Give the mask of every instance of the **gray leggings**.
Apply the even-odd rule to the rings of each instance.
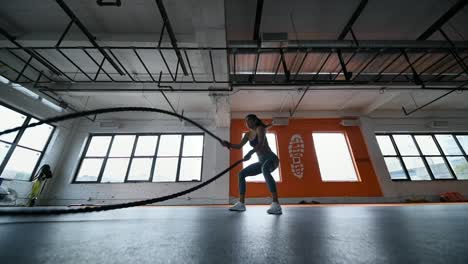
[[[249,176],[254,176],[263,173],[266,182],[271,193],[275,193],[277,192],[276,188],[276,184],[271,174],[279,165],[279,160],[277,156],[272,152],[259,157],[260,161],[250,165],[240,171],[239,176],[239,191],[241,195],[245,194],[246,190],[246,182],[245,178]]]

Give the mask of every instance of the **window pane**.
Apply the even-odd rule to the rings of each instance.
[[[53,127],[49,125],[45,124],[42,125],[26,129],[19,142],[19,145],[34,149],[41,151],[43,150],[51,133],[53,129]],[[29,123],[29,124],[38,122],[39,121],[35,119],[31,119]]]
[[[407,179],[406,174],[399,159],[395,157],[385,157],[384,159],[388,170],[392,179]]]
[[[378,143],[382,153],[382,155],[396,155],[396,152],[389,136],[381,135],[380,136],[376,136]]]
[[[8,161],[6,166],[2,174],[2,177],[6,178],[24,180],[29,180],[38,161],[41,153],[36,151],[29,150],[21,147],[16,147],[13,152],[12,156]]]
[[[137,142],[137,146],[135,150],[135,156],[154,156],[155,154],[156,147],[158,138],[158,136],[139,136]]]
[[[110,136],[93,136],[90,143],[87,151],[85,156],[90,157],[88,156],[93,156],[100,157],[104,156],[108,153],[107,152],[111,138]]]
[[[273,133],[266,133],[266,137],[269,145],[273,153],[277,154],[276,139],[276,135]],[[259,175],[247,177],[246,180],[248,182],[265,182],[264,176],[261,172]],[[243,168],[245,168],[250,165],[254,163],[259,162],[258,157],[255,153],[251,158],[250,160],[243,162]],[[278,182],[280,181],[279,168],[276,169],[276,170],[271,173],[275,181]],[[248,142],[247,144],[243,146],[243,156],[245,156],[252,148]],[[246,134],[244,133],[243,133],[242,137]]]
[[[127,171],[129,160],[129,158],[109,158],[106,163],[106,164],[101,181],[102,182],[124,182],[125,176]]]
[[[431,180],[431,179],[427,170],[421,158],[419,157],[403,157],[403,160],[408,171],[409,175],[412,180]]]
[[[98,158],[85,158],[82,163],[78,174],[76,180],[77,182],[84,181],[97,181],[102,165],[104,159]]]
[[[276,134],[274,133],[266,133],[267,142],[268,142],[271,149],[273,153],[277,154],[277,145]]]
[[[448,168],[447,165],[442,157],[426,157],[426,159],[434,176],[434,178],[439,179],[452,179],[453,177]]]
[[[158,149],[158,156],[179,156],[180,147],[181,139],[181,135],[163,135],[160,137],[160,141]]]
[[[419,155],[419,153],[417,149],[411,136],[409,135],[393,135],[393,137],[401,155]]]
[[[432,136],[425,135],[421,136],[420,135],[416,135],[415,138],[420,148],[423,155],[441,155],[441,154],[436,145],[432,137]]]
[[[443,151],[446,155],[460,155],[462,154],[452,135],[435,135]]]
[[[135,140],[135,136],[121,135],[123,136],[115,136],[113,141],[109,155],[109,157],[130,157],[132,152],[133,146]]]
[[[5,144],[7,143],[0,142],[0,164],[2,163],[4,159],[10,148],[10,144]]]
[[[202,156],[203,154],[203,136],[184,136],[183,152],[182,155],[185,156]]]
[[[0,114],[1,118],[0,127],[0,131],[2,131],[20,126],[25,122],[26,116],[25,116],[10,109],[0,105]],[[0,140],[3,140],[9,142],[13,142],[18,132],[15,132],[11,133],[0,136]]]
[[[467,154],[468,156],[468,136],[466,135],[460,135],[456,136],[459,142],[463,149],[464,149],[466,155]]]
[[[313,133],[313,140],[318,161],[322,180],[325,181],[357,181],[358,179],[345,137],[343,133]],[[337,164],[341,164],[338,167]]]
[[[130,181],[134,180],[141,181],[148,181],[150,177],[151,171],[152,162],[153,158],[134,158],[132,161],[131,166],[128,177],[129,182]]]
[[[179,181],[193,181],[191,180],[199,181],[201,178],[201,171],[202,159],[200,158],[182,158],[181,163],[181,165],[179,177]]]
[[[448,160],[457,177],[457,179],[468,179],[468,163],[464,157],[447,157]]]
[[[176,178],[178,162],[178,158],[157,158],[156,160],[155,169],[153,177],[153,182],[175,182]]]

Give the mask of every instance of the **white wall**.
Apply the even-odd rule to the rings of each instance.
[[[200,132],[198,128],[183,126],[179,121],[165,120],[131,121],[116,121],[122,126],[116,131],[100,128],[98,121],[93,123],[83,119],[75,128],[75,133],[67,144],[67,148],[63,154],[65,158],[58,170],[57,176],[47,186],[47,194],[43,197],[42,204],[51,205],[90,204],[108,204],[147,199],[167,195],[187,189],[199,184],[199,182],[159,183],[104,183],[88,184],[71,183],[74,176],[89,133],[120,133]],[[228,203],[229,181],[228,174],[218,180],[199,190],[184,196],[161,203],[166,205],[191,204],[224,204]],[[229,166],[229,152],[210,136],[205,133],[205,140],[202,175],[202,181],[205,181]],[[214,128],[212,120],[205,120],[202,124],[215,134],[224,139],[229,139],[229,128]]]
[[[130,132],[138,133],[147,132],[200,132],[197,128],[183,126],[179,121],[163,120],[145,120],[141,118],[135,120],[130,119],[118,121],[123,126],[117,131],[100,128],[99,121],[93,123],[84,119],[59,123],[43,158],[40,165],[47,163],[51,165],[55,177],[49,181],[44,191],[40,204],[49,205],[63,205],[87,203],[98,204],[105,204],[147,199],[174,193],[192,187],[199,183],[116,183],[94,184],[70,184],[74,175],[87,138],[89,133]],[[375,138],[375,132],[414,132],[449,131],[468,132],[468,120],[462,117],[452,118],[397,118],[381,117],[377,118],[361,117],[361,129],[384,196],[383,198],[360,197],[353,199],[346,197],[330,197],[322,198],[306,197],[282,201],[296,203],[302,200],[314,200],[324,202],[367,202],[400,201],[410,197],[432,199],[436,199],[441,192],[457,191],[468,197],[468,181],[392,182]],[[167,205],[188,204],[226,204],[229,200],[229,179],[227,174],[215,182],[194,193],[162,203]],[[50,117],[59,114],[38,101],[25,96],[5,85],[1,84],[0,95],[2,101],[26,112],[31,113],[40,118]],[[225,168],[229,166],[229,152],[218,144],[216,140],[206,134],[202,180],[206,180]],[[214,118],[206,113],[191,113],[192,117],[196,117],[215,134],[225,139],[229,139],[229,128],[216,128],[214,124]],[[3,183],[17,190],[22,202],[29,192],[31,184],[22,180]],[[341,113],[319,112],[298,112],[296,118],[341,117]],[[444,120],[449,122],[449,127],[437,130],[426,126],[432,120]],[[257,198],[247,202],[264,203],[269,202],[269,198]],[[282,113],[269,112],[258,115],[262,117],[278,116]],[[233,113],[233,118],[243,117],[245,113]]]
[[[386,199],[390,201],[400,201],[410,197],[419,198],[425,198],[429,200],[438,200],[438,194],[445,192],[454,191],[459,192],[468,198],[468,180],[440,181],[392,181],[379,148],[375,135],[378,132],[468,132],[468,120],[465,118],[368,118],[364,117],[360,119],[361,123],[361,129],[376,173],[383,193]],[[428,127],[429,122],[438,120],[448,121],[448,128],[436,129]]]
[[[41,119],[58,115],[63,113],[53,110],[39,101],[31,98],[13,89],[8,85],[0,84],[0,97],[2,102],[14,107]],[[67,121],[58,123],[47,148],[41,161],[39,167],[45,164],[50,164],[53,174],[56,175],[57,169],[56,171],[57,165],[61,163],[63,155],[61,155],[62,150],[66,144],[64,144],[72,130],[73,121]],[[14,189],[18,194],[18,198],[15,204],[24,204],[32,186],[31,182],[25,181],[5,181],[2,185]]]

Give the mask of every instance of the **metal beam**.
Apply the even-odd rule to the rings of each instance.
[[[378,52],[369,60],[367,62],[352,79],[353,81],[357,79],[366,68],[380,55],[381,51]]]
[[[309,54],[309,50],[307,50],[301,61],[301,62],[297,70],[296,69],[296,73],[294,77],[294,80],[296,80],[299,73],[302,68],[305,61]]]
[[[416,71],[416,70],[407,53],[405,50],[402,50],[402,52],[406,61],[407,61],[409,67],[411,68],[413,76],[413,80],[415,84],[420,85],[424,88],[424,84],[419,76],[419,75]],[[417,61],[426,55],[424,54],[415,61]]]
[[[215,73],[213,61],[212,54],[211,50],[209,50],[210,66],[211,64],[212,78],[213,82],[216,83]]]
[[[332,54],[333,53],[328,53],[327,57],[325,59],[321,65],[319,69],[314,76],[313,79],[314,80],[316,81],[318,78],[320,73],[328,61]]]
[[[337,52],[339,59],[342,70],[346,80],[349,81],[351,77],[349,72],[347,71],[346,64],[344,61],[341,50],[339,49],[338,48]]]
[[[194,82],[196,82],[193,71],[191,66],[190,61],[187,54],[186,50],[184,48],[184,54],[186,58],[189,68],[193,81]]]
[[[264,1],[262,0],[257,0],[256,14],[255,19],[254,29],[253,38],[254,41],[257,41],[258,44],[260,44],[260,29],[262,14],[263,7]]]
[[[112,49],[108,48],[109,53],[115,58],[120,66],[125,72],[128,77],[134,82],[136,81],[127,70],[120,61],[117,57],[112,51]]]
[[[12,51],[8,49],[7,50],[7,51],[18,59],[25,63],[27,62],[26,60],[22,58],[18,55]],[[31,64],[30,67],[39,73],[40,73],[43,71],[41,71],[35,67],[35,66]],[[45,75],[42,73],[42,76],[46,77],[49,81],[54,81],[51,78],[46,75]]]
[[[293,111],[290,111],[290,117],[292,118],[301,102],[302,102],[303,99],[310,87],[311,86],[307,86],[307,87],[304,91],[301,97],[294,108]]]
[[[73,24],[74,22],[74,20],[71,20],[62,34],[55,46],[55,47],[59,47],[64,38]]]
[[[60,74],[59,76],[63,75],[66,78],[71,82],[74,82],[74,80],[69,76],[61,70],[54,65],[48,60],[43,56],[36,50],[32,50],[32,51],[35,55],[39,57],[44,61],[48,63],[50,65],[55,68],[55,70],[59,72]],[[56,50],[55,46],[53,49]]]
[[[345,65],[345,68],[348,64],[354,57],[357,53],[359,51],[354,51],[351,56],[347,59],[344,65]],[[336,80],[341,73],[342,71],[342,69],[340,69],[333,79],[334,80]],[[353,74],[348,72],[348,74],[349,78]],[[348,81],[351,79],[347,79]],[[352,74],[350,75],[349,74]],[[345,77],[346,79],[346,76]]]
[[[136,49],[133,49],[134,54],[135,54],[142,65],[149,76],[153,82],[156,82],[146,65],[138,53]]]
[[[180,65],[185,76],[187,76],[188,72],[184,62],[180,51],[177,45],[177,40],[176,38],[168,17],[167,13],[163,4],[162,0],[155,0],[162,18],[166,26],[166,31],[167,31],[171,41],[172,46],[180,63]]]
[[[401,49],[410,49],[415,52],[422,50],[426,50],[430,49],[434,52],[439,52],[451,47],[450,43],[444,40],[440,41],[408,40],[410,41],[366,40],[360,40],[359,47],[356,47],[355,42],[351,40],[317,40],[309,41],[305,40],[300,42],[300,45],[294,44],[294,40],[285,47],[259,47],[251,42],[231,43],[226,47],[183,47],[184,50],[205,51],[209,50],[216,51],[231,51],[235,49],[240,53],[253,53],[260,49],[262,53],[278,53],[280,49],[286,52],[306,52],[308,48],[312,52],[327,52],[339,48],[345,51],[352,51],[358,49],[362,51],[376,51],[383,49],[390,51],[398,51]],[[164,50],[173,51],[174,47],[154,46],[100,46],[105,49],[124,50],[134,48],[141,50]],[[468,49],[468,41],[457,41],[453,43],[457,47],[457,51],[461,52]],[[29,46],[20,48],[47,50],[48,49],[55,49],[55,46]],[[77,49],[90,48],[89,46],[67,46],[66,49]],[[18,47],[3,47],[10,49],[21,49]]]
[[[94,47],[98,49],[101,53],[108,61],[117,71],[120,75],[125,75],[125,74],[112,59],[105,51],[102,47],[101,48],[95,40],[95,38],[87,29],[75,15],[72,11],[65,3],[63,0],[56,0],[56,1],[59,5],[76,25],[78,26]]]
[[[367,4],[368,0],[361,0],[360,4],[354,12],[350,19],[343,30],[340,34],[338,38],[338,40],[344,40],[346,36],[351,29],[353,25],[357,19],[360,15]]]
[[[96,81],[97,79],[97,77],[101,69],[105,73],[111,81],[115,81],[114,80],[107,72],[103,67],[104,61],[105,63],[105,59],[104,56],[100,65],[98,62],[85,50],[87,49],[83,49],[83,52],[99,67],[98,71],[95,76],[94,80]]]
[[[450,52],[459,64],[461,68],[465,71],[466,74],[468,74],[468,67],[460,57],[456,51],[455,48],[456,48],[454,44],[447,35],[442,29],[439,29],[439,31],[447,41],[448,42],[449,42],[452,47],[450,50]]]
[[[83,74],[91,81],[93,81],[93,79],[80,67],[70,58],[62,51],[58,48],[57,47],[57,51],[65,58],[74,66]]]
[[[449,20],[468,4],[468,0],[460,0],[454,5],[445,13],[435,22],[423,33],[416,39],[418,40],[425,40],[427,39],[434,33],[438,30]]]
[[[287,81],[288,80],[289,82],[290,77],[290,73],[288,69],[287,70],[286,60],[285,62],[284,54],[282,49],[280,49],[281,63],[282,61],[283,70]]]
[[[16,82],[20,79],[26,69],[29,65],[31,61],[33,58],[31,55],[28,60],[25,64],[20,72],[16,78],[15,81]]]
[[[293,85],[281,85],[285,88],[271,88],[272,85],[261,85],[264,87],[252,88],[247,84],[231,85],[229,89],[223,89],[219,88],[213,89],[188,89],[184,88],[175,90],[171,90],[170,88],[165,89],[157,88],[98,88],[94,87],[88,88],[59,88],[49,89],[47,90],[58,92],[118,92],[130,92],[141,93],[142,91],[147,92],[157,92],[161,91],[170,92],[222,92],[234,91],[232,87],[236,86],[236,90],[269,91],[286,91],[297,90],[297,86]],[[307,91],[382,91],[382,85],[367,85],[357,86],[341,85],[337,86],[331,85],[330,86],[322,85],[317,86],[311,85]],[[454,90],[468,91],[468,88],[456,86],[446,87],[434,87],[423,89],[419,86],[411,85],[406,85],[404,86],[384,86],[387,87],[384,91],[425,91],[429,90],[436,91],[449,91]],[[80,87],[78,85],[73,87]]]
[[[468,82],[465,82],[465,83],[450,91],[428,102],[421,106],[420,106],[413,110],[408,112],[403,106],[402,109],[404,113],[406,116],[410,115],[415,112],[420,110],[437,101],[445,97],[454,92],[459,91],[465,90],[464,87],[464,86],[468,85]]]
[[[61,73],[55,69],[54,68],[54,67],[47,62],[45,61],[35,53],[29,48],[26,48],[24,47],[16,41],[14,37],[12,36],[1,27],[0,28],[0,34],[4,36],[6,38],[16,46],[27,53],[42,64],[43,65],[55,74],[57,75],[61,75]]]
[[[10,66],[1,60],[0,59],[0,64],[7,67],[8,68],[15,72],[19,74],[21,72],[16,69]],[[32,82],[35,82],[32,79],[25,75],[23,76],[28,79]],[[14,81],[9,79],[10,82],[14,82]],[[6,78],[5,75],[4,77]]]

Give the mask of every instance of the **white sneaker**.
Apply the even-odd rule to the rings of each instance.
[[[231,211],[245,211],[246,209],[245,204],[240,202],[238,202],[236,203],[228,209]]]
[[[273,202],[270,207],[267,211],[268,214],[275,214],[277,215],[282,214],[282,210],[280,204],[275,202]]]

